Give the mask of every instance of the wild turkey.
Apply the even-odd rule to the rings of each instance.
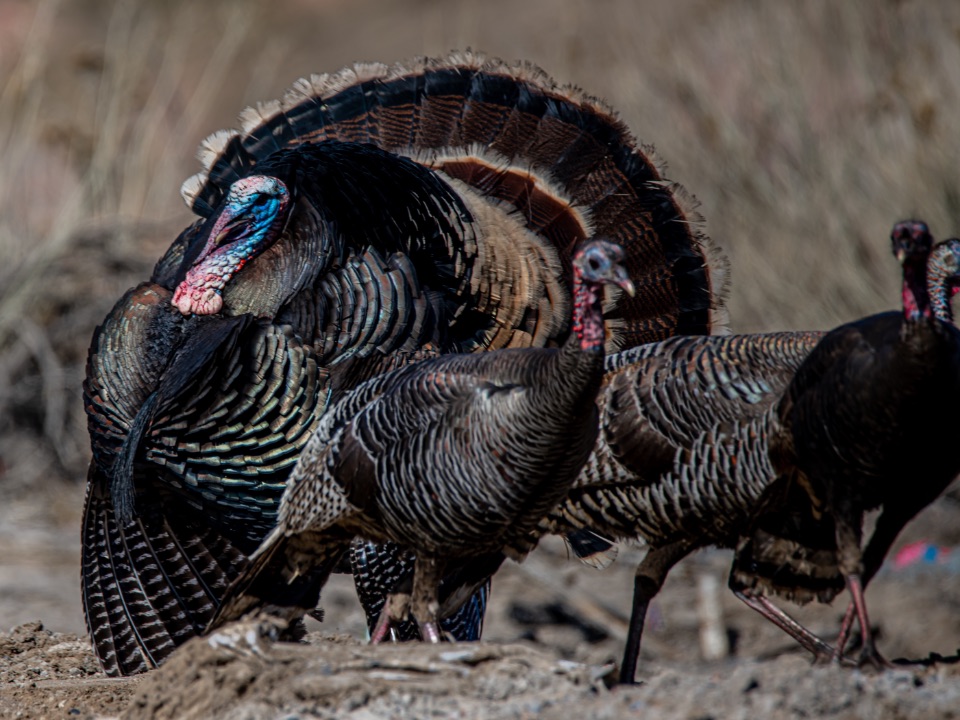
[[[612,539],[637,538],[649,548],[637,569],[628,638],[620,671],[621,683],[634,682],[644,619],[649,602],[659,591],[671,567],[695,549],[711,545],[732,547],[750,516],[750,509],[771,478],[743,463],[724,465],[735,453],[718,458],[715,453],[741,438],[730,437],[729,425],[738,419],[744,424],[761,421],[789,382],[794,371],[818,341],[820,333],[781,333],[716,337],[680,337],[624,351],[608,359],[604,385],[599,393],[600,433],[597,446],[568,496],[545,522],[553,533],[587,528]]]
[[[573,257],[574,277],[572,331],[560,348],[507,349],[494,352],[450,355],[413,365],[368,380],[332,406],[301,455],[283,496],[276,527],[251,557],[249,568],[232,584],[211,624],[211,630],[258,607],[282,608],[296,616],[315,608],[322,583],[355,536],[408,547],[416,556],[411,596],[401,603],[388,602],[372,642],[383,640],[391,624],[405,620],[407,602],[425,640],[439,642],[440,581],[448,569],[473,559],[502,553],[519,561],[536,545],[541,518],[564,496],[592,450],[598,433],[596,399],[604,369],[603,284],[616,285],[632,295],[634,288],[623,265],[623,249],[605,240],[590,240]]]
[[[601,410],[601,432],[598,447],[569,496],[548,521],[554,530],[585,526],[611,538],[638,538],[650,548],[637,570],[629,633],[621,669],[621,683],[634,682],[645,612],[673,566],[694,549],[710,545],[733,548],[751,526],[757,504],[777,477],[769,461],[767,443],[776,405],[794,373],[824,334],[807,332],[700,338],[677,338],[623,352],[609,359],[605,383],[598,400]],[[739,598],[798,639],[807,649],[817,654],[832,653],[832,648],[797,624],[764,597],[735,588]],[[906,221],[895,226],[891,236],[896,248],[907,238],[916,236],[924,260],[932,241],[924,224]],[[828,574],[822,592],[842,590],[841,579]]]
[[[466,54],[393,66],[366,64],[296,82],[284,99],[242,113],[243,130],[217,132],[200,146],[204,171],[184,184],[184,197],[200,218],[179,236],[153,274],[150,298],[126,295],[94,335],[85,387],[93,456],[84,519],[83,589],[87,624],[106,673],[131,674],[158,665],[179,644],[206,626],[239,558],[253,551],[273,525],[283,486],[307,435],[326,404],[364,379],[407,362],[448,352],[561,344],[569,333],[573,247],[593,232],[609,237],[625,248],[625,264],[639,291],[608,315],[609,351],[679,334],[706,334],[722,329],[726,264],[699,231],[683,190],[668,181],[610,110],[577,90],[559,87],[537,69]],[[220,305],[213,322],[246,322],[287,345],[270,363],[251,328],[219,349],[193,359],[181,350],[206,323],[167,307],[176,292],[178,308],[207,312]],[[216,377],[228,366],[234,374],[224,395],[208,389],[200,408],[188,382],[178,394],[161,388],[176,374]],[[231,275],[206,272],[245,243],[252,250]],[[285,393],[281,368],[302,366],[309,357],[303,390]],[[266,400],[259,414],[250,400],[259,391]],[[180,416],[203,417],[203,424],[180,423]],[[207,281],[223,286],[214,299]]]
[[[289,468],[315,427],[328,384],[310,346],[305,346],[285,328],[249,316],[185,318],[171,306],[172,292],[155,283],[145,283],[128,292],[93,337],[84,389],[94,455],[90,468],[83,526],[84,610],[104,669],[128,673],[141,668],[147,653],[159,658],[196,633],[195,617],[211,614],[229,579],[250,550],[251,538],[271,527],[258,508],[282,488]],[[162,506],[179,496],[185,506],[194,487],[203,489],[207,509],[218,511],[207,519],[188,513],[162,512]],[[122,485],[129,476],[137,485],[136,513],[129,487]],[[229,536],[217,528],[236,522],[243,531]],[[236,460],[224,462],[224,448],[234,448]],[[246,453],[239,449],[260,446],[274,452]],[[145,461],[155,466],[151,477],[139,466]]]
[[[902,527],[945,489],[960,471],[960,458],[952,449],[958,426],[949,412],[937,412],[936,407],[952,408],[960,398],[960,333],[953,323],[948,299],[960,277],[960,241],[951,240],[938,245],[930,256],[928,277],[924,280],[926,266],[904,266],[903,311],[879,314],[840,327],[828,334],[800,367],[777,410],[779,429],[770,438],[770,459],[789,487],[803,488],[794,493],[794,514],[821,519],[817,544],[804,537],[801,548],[824,544],[822,528],[834,528],[836,563],[854,604],[843,623],[834,658],[840,658],[854,613],[861,629],[862,649],[858,663],[887,664],[876,650],[862,591],[877,570]],[[882,508],[867,547],[860,552],[864,511]],[[778,547],[769,541],[765,547],[746,544],[749,552],[768,558]],[[736,579],[767,590],[770,582],[743,574]],[[738,557],[741,566],[756,570],[750,562]],[[936,317],[935,308],[945,316]]]
[[[811,505],[806,490],[783,477],[770,485],[759,502],[750,531],[739,540],[731,570],[729,585],[736,595],[780,626],[814,653],[817,660],[835,659],[843,648],[843,633],[836,649],[824,645],[804,628],[780,613],[765,598],[770,595],[783,597],[797,604],[805,604],[815,599],[822,603],[830,603],[846,585],[838,565],[835,527],[832,516]],[[906,220],[896,224],[891,234],[893,253],[901,264],[905,281],[902,285],[902,305],[915,310],[917,303],[912,286],[925,284],[936,317],[952,323],[952,315],[944,288],[955,291],[955,280],[943,259],[953,240],[933,246],[933,238],[926,223],[919,220]],[[853,606],[852,602],[846,619],[852,620]],[[768,453],[761,444],[758,451]]]

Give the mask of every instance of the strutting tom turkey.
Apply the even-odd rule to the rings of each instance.
[[[360,382],[399,365],[444,353],[533,346],[559,346],[569,334],[573,248],[590,235],[606,236],[624,248],[624,263],[638,291],[607,314],[607,350],[614,351],[679,334],[708,334],[722,330],[726,263],[702,233],[685,192],[665,178],[648,148],[640,146],[611,110],[575,88],[561,87],[529,64],[510,65],[467,53],[394,65],[359,64],[332,75],[316,75],[297,81],[282,99],[243,111],[240,129],[217,132],[201,144],[202,173],[184,183],[184,196],[198,218],[173,244],[150,280],[150,297],[124,296],[94,335],[85,387],[93,453],[84,519],[83,591],[87,623],[102,665],[109,674],[131,674],[153,667],[208,623],[237,565],[272,528],[286,478],[324,406]],[[231,379],[197,394],[185,379],[205,373]],[[271,356],[253,330],[231,331],[234,322],[276,337]]]
[[[407,603],[424,640],[439,641],[440,581],[448,568],[472,559],[502,553],[519,561],[536,545],[541,518],[563,497],[593,449],[598,430],[595,400],[604,369],[603,285],[616,285],[633,295],[634,289],[622,264],[623,249],[605,240],[590,240],[574,254],[573,330],[560,348],[514,348],[485,353],[453,354],[401,368],[366,381],[332,406],[301,455],[282,498],[277,525],[250,559],[250,567],[231,585],[211,625],[211,629],[263,606],[296,617],[316,606],[322,585],[355,536],[410,548],[416,556],[411,594],[393,593],[374,632],[372,642],[383,640],[390,625],[407,619]]]

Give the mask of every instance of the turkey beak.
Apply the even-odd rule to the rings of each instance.
[[[906,250],[902,247],[898,247],[895,253],[896,260],[902,264],[905,258],[906,254]]]
[[[226,222],[214,239],[212,248],[219,248],[231,241],[242,238],[245,235],[248,228],[246,223],[239,219],[233,218]]]
[[[635,286],[627,274],[626,270],[622,268],[618,268],[615,275],[614,282],[620,288],[631,297],[635,297]]]

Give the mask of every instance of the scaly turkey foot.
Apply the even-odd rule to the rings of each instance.
[[[812,664],[816,666],[836,665],[841,667],[852,668],[858,667],[857,663],[853,660],[843,655],[839,654],[836,648],[830,648],[829,652],[814,652]]]
[[[836,645],[837,656],[836,660],[839,661],[839,657],[843,655],[847,643],[849,638],[853,622],[856,618],[856,606],[854,602],[850,601],[841,624]]]
[[[869,644],[865,644],[857,661],[857,666],[863,668],[868,666],[880,671],[896,667],[883,657],[877,650],[872,640]]]
[[[432,621],[422,622],[423,623],[418,622],[421,637],[424,642],[429,642],[435,644],[441,642],[441,633],[437,623]]]
[[[892,664],[880,655],[876,648],[872,631],[870,625],[863,593],[863,586],[859,573],[849,573],[846,578],[848,587],[860,626],[862,641],[862,649],[857,663],[858,667],[871,666],[879,670],[891,668]],[[836,656],[840,657],[842,653],[842,646],[839,641],[835,650]]]

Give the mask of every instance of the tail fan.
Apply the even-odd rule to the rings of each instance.
[[[726,331],[725,299],[728,281],[727,262],[697,227],[701,222],[693,201],[681,187],[667,180],[651,148],[639,144],[611,109],[576,88],[560,86],[530,63],[510,64],[466,51],[443,58],[419,58],[392,66],[371,63],[354,65],[334,74],[313,75],[296,81],[281,100],[258,104],[240,113],[240,130],[220,130],[202,142],[198,152],[204,170],[185,181],[181,191],[188,205],[200,216],[209,216],[233,182],[250,174],[258,164],[284,148],[333,140],[372,144],[387,151],[407,155],[469,186],[481,195],[515,207],[522,221],[567,266],[575,244],[592,234],[605,236],[628,249],[627,269],[641,292],[621,303],[611,316],[624,347],[659,340],[673,334],[711,334]]]
[[[778,595],[801,605],[815,599],[827,604],[845,588],[844,579],[838,565],[835,527],[831,515],[818,513],[801,485],[783,477],[771,486],[760,505],[767,505],[766,498],[776,495],[786,498],[773,506],[781,509],[760,512],[752,533],[738,543],[730,576],[730,585],[734,590],[745,589],[760,595]]]

